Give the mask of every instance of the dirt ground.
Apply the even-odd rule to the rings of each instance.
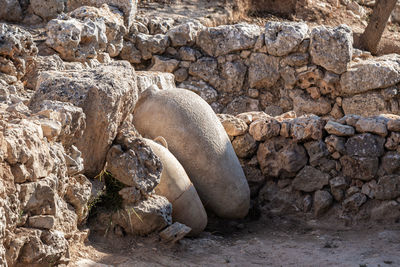
[[[185,238],[176,244],[163,244],[156,235],[145,238],[128,236],[122,238],[112,237],[105,238],[95,234],[91,235],[85,247],[81,248],[75,248],[72,252],[72,262],[70,266],[117,266],[121,267],[134,266],[350,266],[400,266],[400,225],[381,227],[371,227],[362,230],[356,229],[326,229],[310,226],[316,222],[311,222],[307,225],[294,221],[272,218],[242,223],[228,222],[206,232],[196,238]]]

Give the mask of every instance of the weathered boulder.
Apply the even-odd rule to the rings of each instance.
[[[279,63],[280,59],[279,57],[269,56],[265,54],[261,53],[254,53],[250,56],[249,63],[249,71],[248,78],[250,87],[259,89],[271,87],[277,82],[280,77],[279,68]]]
[[[89,212],[88,204],[91,196],[92,187],[92,183],[83,175],[75,175],[77,176],[70,177],[66,191],[65,199],[69,203],[75,208],[75,211],[78,216],[78,224],[81,224],[86,218]]]
[[[318,190],[322,190],[323,186],[328,185],[330,176],[313,167],[309,166],[305,166],[296,176],[292,183],[292,185],[294,189],[299,190],[306,192],[312,192]]]
[[[307,151],[309,157],[309,161],[310,165],[314,167],[318,165],[322,164],[329,154],[329,152],[326,145],[323,141],[312,141],[304,144],[305,147]]]
[[[115,7],[122,11],[123,12],[125,25],[129,28],[135,20],[135,18],[137,10],[137,0],[67,0],[66,2],[67,12],[72,11],[82,6],[93,6],[98,8],[105,4],[107,4],[110,6]]]
[[[54,100],[64,102],[69,102],[77,106],[82,108],[86,116],[86,128],[81,139],[75,140],[74,144],[81,151],[85,166],[85,174],[90,177],[94,177],[103,169],[107,152],[111,145],[117,133],[118,127],[127,115],[132,111],[137,99],[137,91],[136,80],[133,69],[128,62],[121,61],[108,65],[102,65],[96,68],[79,71],[74,70],[55,72],[56,71],[43,72],[38,80],[37,89],[29,104],[33,110],[39,110],[40,106],[44,100]]]
[[[341,87],[341,94],[356,94],[379,88],[385,88],[397,84],[400,80],[400,57],[394,54],[392,55],[387,55],[354,63],[350,67],[341,77],[340,83]]]
[[[250,98],[245,96],[240,96],[235,98],[226,106],[227,107],[223,110],[223,114],[224,113],[235,115],[245,112],[252,111],[259,111],[259,100]]]
[[[13,22],[18,22],[23,19],[22,18],[22,10],[20,4],[18,0],[0,0],[0,6],[2,7],[0,11],[0,20],[8,21]]]
[[[136,35],[136,39],[135,43],[137,48],[140,50],[142,58],[145,60],[151,59],[154,53],[155,54],[161,54],[165,52],[170,43],[168,36],[163,34],[149,35],[140,33]]]
[[[295,50],[300,43],[308,36],[308,28],[307,24],[303,23],[291,22],[275,22],[267,22],[265,28],[265,42],[269,54],[275,56],[283,56],[288,54]]]
[[[306,151],[303,146],[299,145],[295,142],[291,140],[288,140],[282,137],[274,137],[260,144],[257,153],[257,158],[260,165],[260,168],[264,175],[272,177],[280,177],[284,178],[289,177],[294,177],[298,171],[306,165],[308,160]]]
[[[143,195],[148,195],[160,183],[161,173],[163,169],[163,166],[158,156],[154,153],[149,145],[147,145],[145,141],[140,139],[134,139],[122,148],[122,147],[118,145],[112,146],[107,155],[107,162],[106,169],[118,180],[128,186],[133,186],[140,190]]]
[[[380,172],[382,172],[385,174],[396,174],[400,173],[400,153],[393,151],[389,151],[388,153],[387,151],[383,157],[381,157],[381,163],[380,168],[381,168]]]
[[[199,32],[196,40],[196,44],[205,52],[210,56],[216,57],[240,50],[249,49],[253,48],[262,30],[257,26],[244,23],[243,24],[227,25],[216,27],[211,27],[203,29]]]
[[[352,58],[353,40],[351,28],[346,25],[341,25],[335,28],[329,28],[322,26],[313,28],[311,32],[310,53],[313,63],[321,66],[328,70],[338,74],[345,72]]]
[[[328,114],[332,109],[332,106],[331,101],[324,97],[319,97],[318,99],[314,99],[307,94],[303,93],[294,93],[293,95],[292,93],[293,104],[293,108],[297,115],[312,114],[319,115],[319,116]]]
[[[46,44],[58,52],[63,59],[69,61],[86,61],[90,59],[96,59],[99,53],[107,52],[110,56],[115,57],[121,52],[123,45],[123,39],[126,29],[123,24],[122,17],[107,5],[105,5],[100,8],[90,7],[83,6],[68,14],[71,16],[60,16],[59,18],[51,20],[46,26],[47,34]]]
[[[4,23],[0,23],[0,39],[2,40],[0,44],[0,73],[2,72],[8,75],[17,77],[19,79],[25,75],[27,66],[32,63],[36,56],[38,52],[37,48],[30,33],[16,26],[10,25]]]

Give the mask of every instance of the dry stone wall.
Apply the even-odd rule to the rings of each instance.
[[[394,222],[400,220],[400,148],[399,144],[400,116],[388,115],[365,117],[354,115],[345,116],[338,120],[326,119],[313,115],[296,117],[293,111],[273,118],[263,112],[246,112],[235,116],[224,114],[218,115],[232,141],[233,146],[241,162],[249,183],[253,199],[257,200],[262,212],[268,214],[291,215],[295,214],[312,218],[319,218],[325,215],[333,220],[338,220],[347,224],[364,220]]]
[[[198,93],[219,113],[237,114],[248,111],[263,111],[271,115],[277,115],[293,110],[299,115],[312,113],[317,115],[338,118],[351,114],[367,116],[389,113],[400,114],[398,90],[400,63],[398,55],[388,55],[374,58],[367,52],[354,49],[351,29],[344,25],[334,28],[320,26],[310,29],[305,23],[281,22],[268,22],[265,27],[246,24],[241,24],[206,28],[194,21],[175,26],[159,34],[151,34],[145,19],[135,25],[125,37],[123,50],[118,57],[130,61],[137,69],[169,72],[175,74],[177,87],[190,89]]]

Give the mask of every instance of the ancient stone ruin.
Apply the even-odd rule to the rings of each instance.
[[[268,21],[264,26],[246,23],[210,25],[195,19],[162,20],[137,14],[137,0],[67,1],[4,1],[0,1],[0,94],[0,266],[65,265],[71,262],[70,246],[86,241],[90,231],[121,236],[159,234],[167,242],[176,242],[185,236],[197,236],[206,229],[208,218],[242,219],[257,211],[262,216],[279,216],[308,220],[328,220],[337,224],[356,226],[365,223],[397,224],[400,219],[400,56],[396,54],[378,56],[353,48],[353,32],[349,26],[311,26],[304,22]]]

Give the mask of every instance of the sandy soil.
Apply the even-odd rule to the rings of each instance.
[[[106,238],[95,234],[90,237],[86,247],[73,250],[73,262],[70,266],[98,266],[107,265],[124,267],[131,266],[361,266],[400,266],[400,225],[381,227],[372,227],[362,230],[358,229],[326,229],[316,228],[293,221],[287,221],[280,219],[263,220],[243,223],[231,222],[205,232],[199,238],[185,238],[176,244],[163,244],[156,234],[146,238],[136,237],[128,237],[118,238],[110,235]]]

